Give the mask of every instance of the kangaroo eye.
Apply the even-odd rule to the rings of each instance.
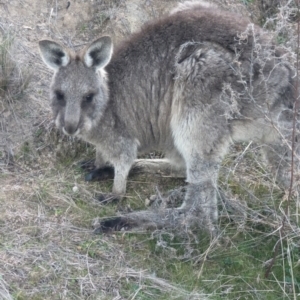
[[[56,96],[57,100],[64,100],[64,94],[62,92],[58,91],[56,91]]]
[[[60,91],[55,91],[56,98],[59,103],[61,104],[65,104],[65,99],[64,94]]]
[[[95,94],[91,93],[85,96],[85,102],[88,103],[92,102],[93,100],[94,95]]]

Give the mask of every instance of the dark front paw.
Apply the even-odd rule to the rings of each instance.
[[[92,171],[85,175],[85,180],[88,181],[93,181],[98,180],[96,181],[101,181],[114,178],[114,168],[110,166],[105,166],[107,167],[104,167],[92,170]]]
[[[133,227],[134,224],[133,223],[128,221],[126,218],[120,217],[113,217],[115,218],[111,218],[101,221],[99,225],[94,231],[95,234],[104,233],[106,233],[114,231],[128,230]]]

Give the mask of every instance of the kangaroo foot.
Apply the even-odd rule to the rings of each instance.
[[[181,217],[179,211],[175,209],[166,209],[162,210],[146,210],[127,213],[123,215],[105,219],[99,222],[99,227],[94,231],[97,233],[115,231],[119,231],[124,229],[129,230],[139,229],[140,230],[153,230],[165,228],[175,229],[181,227]]]

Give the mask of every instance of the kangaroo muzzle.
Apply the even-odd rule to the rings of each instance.
[[[80,128],[79,130],[80,116],[80,110],[79,110],[75,107],[71,106],[67,107],[65,113],[64,122],[62,127],[63,131],[66,135],[74,136],[78,134],[79,134]]]

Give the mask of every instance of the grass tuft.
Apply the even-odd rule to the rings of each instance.
[[[19,99],[28,86],[29,85],[31,76],[29,70],[21,70],[14,58],[14,48],[15,44],[13,35],[7,32],[0,41],[0,97],[3,99]]]

